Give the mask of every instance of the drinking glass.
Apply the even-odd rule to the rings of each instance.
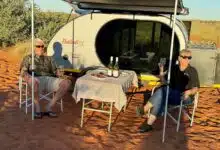
[[[35,72],[36,70],[36,65],[33,65],[33,69],[31,64],[29,67],[29,69],[31,72]]]
[[[166,58],[160,58],[160,60],[159,64],[162,66],[164,66],[166,63]]]
[[[61,65],[58,67],[59,75],[60,77],[64,76],[64,67],[65,66]]]

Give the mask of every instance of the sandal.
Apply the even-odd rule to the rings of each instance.
[[[37,119],[42,119],[42,113],[40,112],[35,112],[34,114],[34,118]]]
[[[152,125],[146,124],[148,123],[143,123],[139,128],[139,132],[141,133],[148,132],[152,130],[153,130],[153,129]]]
[[[46,112],[43,114],[45,115],[52,118],[56,118],[57,116],[58,115],[54,112],[50,111]]]

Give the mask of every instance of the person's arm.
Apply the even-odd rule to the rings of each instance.
[[[195,95],[198,91],[198,87],[193,87],[193,88],[185,91],[184,94],[188,96],[193,95]]]
[[[30,68],[29,56],[28,56],[24,57],[24,58],[21,65],[21,72],[20,73],[22,77],[26,80],[29,80],[27,79],[31,76],[28,72],[29,66]]]
[[[194,95],[198,92],[200,85],[198,74],[197,70],[193,68],[192,72],[190,76],[190,79],[192,83],[192,88],[188,90],[187,89],[184,93],[185,100],[186,99],[191,95]]]
[[[159,76],[157,77],[159,77],[161,82],[164,83],[166,83],[165,75],[167,74],[167,71],[164,71],[164,66],[160,64],[158,64],[159,66]]]
[[[51,57],[50,56],[51,62],[51,70],[54,76],[58,76],[57,73],[57,68],[58,68],[56,63],[54,59]]]

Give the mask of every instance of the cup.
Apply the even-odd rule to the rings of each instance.
[[[160,64],[160,66],[164,66],[166,63],[166,58],[160,58],[159,66]]]
[[[32,65],[34,66],[30,65],[29,68],[29,69],[31,72],[35,72],[36,70],[36,65]]]
[[[80,55],[76,54],[73,55],[73,61],[72,59],[73,64],[73,68],[76,69],[80,69],[81,65],[81,59]]]
[[[59,73],[59,75],[60,77],[64,76],[64,66],[63,65],[59,65],[58,69]]]

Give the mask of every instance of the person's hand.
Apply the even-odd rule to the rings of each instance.
[[[187,100],[191,94],[191,92],[192,91],[188,90],[184,92],[184,100]]]
[[[31,77],[32,76],[27,73],[24,73],[24,77],[23,75],[24,81],[28,82]]]
[[[164,65],[162,63],[158,63],[160,73],[158,74],[161,76],[163,76],[167,73],[165,72],[164,71]]]
[[[56,72],[56,75],[57,77],[61,77],[61,73],[58,69]]]
[[[64,76],[64,71],[60,69],[57,69],[56,74],[57,77],[61,77]]]
[[[160,71],[163,71],[164,69],[164,65],[162,63],[158,63],[158,64]]]

